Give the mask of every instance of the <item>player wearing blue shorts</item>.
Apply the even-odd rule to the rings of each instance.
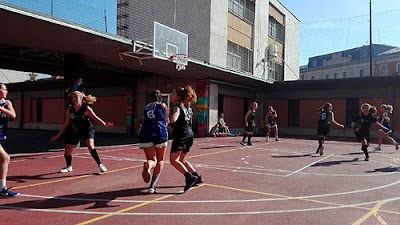
[[[155,186],[163,169],[165,154],[168,141],[168,132],[167,128],[168,120],[168,108],[165,103],[161,103],[162,99],[161,92],[158,90],[153,90],[150,95],[151,101],[144,109],[144,116],[139,133],[139,147],[144,151],[147,161],[144,163],[142,175],[144,182],[150,182],[151,173],[151,169],[154,168],[153,173],[148,191],[150,194],[158,192]]]
[[[74,91],[71,96],[73,104],[69,106],[66,110],[66,118],[62,128],[61,129],[58,134],[50,139],[50,142],[54,142],[61,136],[64,131],[66,131],[66,144],[65,148],[64,157],[66,162],[66,166],[59,171],[62,173],[72,172],[73,170],[71,163],[72,163],[72,153],[78,143],[79,143],[80,139],[85,139],[88,149],[91,155],[98,165],[101,172],[106,172],[107,169],[101,162],[97,152],[94,146],[94,130],[92,121],[96,121],[97,123],[101,124],[106,127],[114,126],[111,122],[106,123],[97,116],[92,109],[86,104],[93,104],[96,100],[96,98],[90,95],[87,96],[83,93],[79,91]]]
[[[336,122],[334,118],[333,107],[331,103],[325,103],[324,106],[320,107],[316,112],[320,114],[318,123],[318,127],[317,131],[319,140],[319,145],[317,149],[316,153],[318,153],[322,156],[324,152],[324,145],[323,147],[324,142],[330,131],[330,127],[331,123],[344,129],[344,125],[342,125]]]
[[[172,143],[170,155],[170,161],[173,166],[180,172],[185,176],[186,184],[184,188],[185,192],[195,185],[202,183],[203,181],[202,177],[197,173],[195,169],[186,159],[187,156],[193,143],[194,136],[193,131],[191,127],[191,116],[187,109],[185,105],[188,105],[189,102],[196,103],[197,97],[192,87],[188,86],[184,88],[181,87],[174,89],[171,100],[175,105],[172,110],[172,113],[170,117],[170,121],[172,129]]]
[[[4,198],[14,197],[18,195],[19,193],[12,192],[7,189],[6,184],[6,178],[8,170],[8,166],[10,162],[10,158],[8,154],[7,154],[2,146],[7,138],[8,117],[16,118],[16,114],[11,102],[11,101],[5,99],[8,93],[6,86],[0,82],[0,186],[0,197],[6,197]]]
[[[367,149],[370,143],[370,134],[369,129],[372,123],[373,124],[374,124],[385,131],[388,131],[389,129],[385,127],[376,120],[373,116],[374,113],[376,113],[376,107],[372,106],[368,103],[364,103],[361,107],[361,113],[355,117],[352,121],[351,126],[355,131],[356,139],[357,137],[358,142],[360,142],[362,146],[361,148],[365,155],[365,161],[369,161],[369,156],[368,151]]]
[[[390,133],[392,133],[391,127],[390,124],[390,120],[389,113],[393,113],[393,107],[392,105],[382,104],[380,107],[381,115],[379,119],[380,123],[384,126],[390,130],[385,132],[381,129],[379,129],[378,147],[375,147],[375,150],[381,150],[382,141],[384,136],[386,140],[394,145],[395,145],[395,150],[398,150],[399,148],[399,143],[395,141],[391,136],[390,138]]]

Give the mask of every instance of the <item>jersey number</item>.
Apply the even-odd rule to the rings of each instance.
[[[327,113],[322,113],[321,116],[321,120],[325,120],[327,116]]]
[[[151,110],[147,111],[147,114],[148,118],[152,118],[151,119],[155,118],[154,110]]]

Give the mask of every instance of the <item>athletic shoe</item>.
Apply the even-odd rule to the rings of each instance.
[[[315,153],[318,154],[320,150],[320,148],[318,147]]]
[[[253,146],[252,142],[248,142],[247,145],[251,146],[252,144]]]
[[[201,176],[195,176],[197,177],[197,181],[195,182],[193,186],[200,184],[204,182]]]
[[[101,172],[105,172],[108,171],[106,167],[102,164],[101,165],[100,163],[99,168]]]
[[[324,153],[323,149],[324,151],[324,147],[322,146],[319,151],[320,156],[322,156]]]
[[[144,162],[142,174],[143,179],[145,183],[149,183],[150,181],[151,174],[150,171],[150,164],[148,162]]]
[[[395,150],[399,150],[399,143],[397,141],[395,145]]]
[[[365,159],[365,161],[369,161],[369,157],[368,155]]]
[[[374,149],[378,151],[381,151],[381,147],[375,147]]]
[[[184,188],[184,192],[188,191],[196,182],[199,179],[195,176],[191,175],[190,177],[185,179],[186,180],[186,184]]]
[[[267,143],[269,140],[269,138],[266,138]]]
[[[59,173],[63,173],[72,172],[73,170],[72,166],[66,166],[68,167],[65,167],[59,171],[61,172]]]
[[[279,138],[277,136],[275,140],[278,141],[279,141]]]
[[[8,187],[5,187],[1,189],[0,193],[0,197],[11,198],[16,196],[20,194],[18,193],[9,191],[7,188]]]
[[[242,146],[246,146],[246,142],[245,144],[243,141],[240,143]]]
[[[157,193],[157,188],[149,188],[148,190],[148,194],[152,194]]]

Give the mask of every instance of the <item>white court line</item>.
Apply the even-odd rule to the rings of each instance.
[[[316,211],[323,210],[327,210],[347,208],[357,207],[365,205],[374,204],[384,201],[390,201],[399,200],[400,197],[393,198],[384,200],[380,200],[369,202],[360,203],[348,205],[332,206],[328,207],[310,208],[302,209],[280,210],[264,211],[242,212],[244,211],[236,212],[231,212],[209,213],[126,213],[104,212],[83,211],[69,210],[64,210],[42,209],[37,209],[22,207],[16,207],[12,206],[0,205],[0,208],[7,209],[23,210],[27,211],[48,212],[57,213],[80,214],[103,215],[109,215],[132,216],[144,215],[151,216],[149,215],[155,216],[186,216],[190,215],[205,216],[228,215],[244,215],[267,214],[286,213],[299,212]],[[390,213],[389,211],[385,213]],[[391,213],[396,213],[395,211]]]
[[[306,166],[305,166],[302,168],[291,173],[284,176],[282,177],[288,177],[301,171],[315,164],[328,158],[334,155],[335,154],[332,154],[326,157],[316,161]]]

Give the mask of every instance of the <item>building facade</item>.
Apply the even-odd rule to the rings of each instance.
[[[272,81],[294,80],[299,78],[299,37],[300,21],[292,14],[277,0],[257,0],[257,5],[255,0],[221,0],[217,1],[205,0],[176,1],[178,0],[156,1],[134,0],[118,0],[118,19],[117,34],[133,40],[148,40],[153,34],[153,21],[158,22],[187,34],[189,38],[189,56],[194,59],[202,61],[208,64],[239,71],[251,76],[261,79]]]
[[[300,80],[336,79],[362,77],[370,76],[369,45],[352,49],[309,58],[308,65],[300,67]],[[400,74],[400,48],[385,45],[373,44],[372,76],[395,76]]]

